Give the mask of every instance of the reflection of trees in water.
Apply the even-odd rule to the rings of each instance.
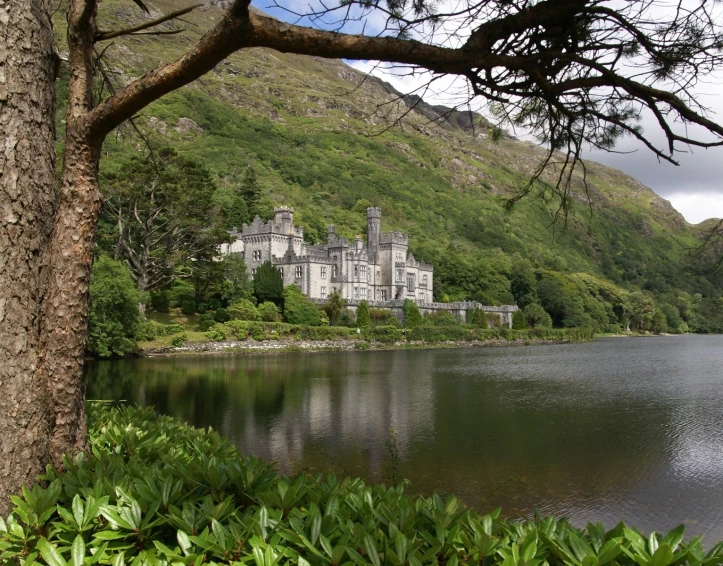
[[[354,473],[382,478],[389,457],[385,445],[391,427],[396,430],[400,454],[404,459],[415,435],[431,432],[434,404],[432,396],[430,365],[419,352],[372,352],[362,353],[285,354],[269,356],[174,357],[90,363],[85,370],[89,398],[123,398],[129,402],[155,406],[160,412],[179,416],[198,426],[212,426],[225,434],[245,451],[278,462],[285,471],[292,472],[308,465],[316,469],[326,469],[331,461]]]

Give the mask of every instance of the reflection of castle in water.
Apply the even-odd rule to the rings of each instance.
[[[397,449],[402,460],[412,447],[412,441],[430,437],[433,432],[434,398],[430,368],[424,366],[412,352],[397,352],[383,355],[336,355],[334,376],[328,376],[328,358],[316,356],[294,360],[294,379],[302,379],[306,384],[296,397],[296,391],[279,384],[276,394],[281,396],[271,413],[267,399],[262,408],[255,399],[253,410],[244,411],[243,422],[234,422],[234,409],[230,405],[223,419],[222,432],[233,439],[244,451],[277,463],[282,472],[299,472],[302,461],[318,458],[320,464],[339,463],[343,466],[362,466],[367,474],[378,477],[384,473],[390,456],[383,440],[390,439],[390,429],[395,429]]]

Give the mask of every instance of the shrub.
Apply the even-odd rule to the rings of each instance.
[[[322,321],[319,309],[304,296],[296,285],[289,285],[283,290],[284,302],[284,316],[287,323],[313,326],[320,326]]]
[[[281,322],[281,314],[277,306],[272,302],[268,301],[261,304],[258,308],[258,312],[262,320],[266,322]]]
[[[181,307],[185,301],[191,301],[195,302],[195,290],[193,285],[183,280],[176,280],[168,290],[167,293],[169,301],[170,307]]]
[[[524,313],[521,311],[515,311],[512,316],[512,329],[517,330],[523,330],[527,328],[527,326]]]
[[[245,340],[249,333],[250,324],[254,324],[246,321],[236,320],[230,320],[225,323],[225,327],[231,331],[237,339],[241,340]]]
[[[184,331],[184,327],[177,323],[172,323],[163,327],[163,334],[167,336],[178,333]]]
[[[230,316],[228,310],[224,308],[217,308],[213,314],[213,320],[219,323],[224,323],[230,320]]]
[[[205,303],[198,303],[196,308],[196,312],[201,315],[207,313],[208,309],[208,305]]]
[[[210,340],[215,341],[222,341],[226,339],[225,329],[223,325],[217,324],[205,332],[205,336]]]
[[[187,339],[187,335],[185,333],[175,336],[171,339],[171,345],[175,347],[179,347],[183,346],[183,345]]]
[[[502,518],[497,510],[484,516],[461,506],[453,496],[407,497],[402,486],[368,485],[358,478],[337,479],[333,474],[286,477],[257,458],[240,456],[237,447],[214,431],[194,428],[149,409],[122,407],[113,409],[104,404],[89,406],[88,452],[67,460],[66,471],[49,470],[43,475],[44,487],[38,484],[13,500],[14,510],[7,522],[0,520],[0,546],[3,563],[22,564],[30,557],[48,564],[92,564],[97,557],[100,564],[227,564],[244,562],[248,564],[432,564],[617,564],[624,566],[639,564],[711,565],[723,563],[723,545],[717,544],[706,552],[697,536],[685,542],[683,525],[664,535],[656,532],[645,538],[639,531],[622,523],[607,531],[599,523],[576,529],[564,519],[538,517],[516,522]],[[320,535],[307,534],[322,522]],[[402,517],[401,529],[394,525]]]
[[[196,312],[196,305],[195,301],[184,300],[181,306],[181,312],[188,316],[194,315]]]
[[[542,306],[536,303],[530,303],[522,311],[525,317],[525,319],[528,325],[533,328],[538,327],[543,327],[547,328],[552,326],[552,320],[549,314],[544,309]]]
[[[94,262],[90,282],[90,305],[88,321],[88,336],[87,349],[90,354],[101,357],[128,354],[136,349],[135,339],[137,328],[141,321],[138,305],[140,297],[128,268],[120,262],[101,256]]]
[[[366,327],[371,326],[371,319],[369,307],[367,300],[363,300],[359,302],[357,309],[357,325],[360,327]]]
[[[473,311],[470,322],[475,326],[481,329],[485,329],[488,328],[488,320],[486,312],[483,310],[478,308]]]
[[[240,299],[228,307],[227,311],[230,319],[233,320],[256,321],[260,321],[261,317],[257,308],[249,299]]]
[[[402,340],[404,336],[403,330],[396,326],[388,325],[390,326],[385,326],[369,327],[362,330],[362,335],[365,340],[373,340],[384,343],[393,343]]]
[[[143,321],[137,325],[135,333],[135,340],[140,341],[149,341],[162,334],[164,328],[152,321]]]
[[[353,312],[349,309],[345,309],[340,312],[337,318],[336,326],[353,327],[357,327],[357,321],[355,316]]]
[[[167,291],[153,291],[150,293],[151,303],[151,308],[157,312],[168,313],[170,310],[170,299]]]
[[[370,308],[369,311],[372,325],[377,326],[387,326],[395,324],[391,321],[396,321],[396,319],[390,310],[386,309],[376,308]]]
[[[415,302],[409,299],[405,299],[403,307],[404,312],[405,328],[414,328],[423,325],[424,322],[421,315],[419,310]]]
[[[198,327],[200,331],[205,332],[212,328],[216,323],[212,314],[208,313],[200,315],[198,323]]]
[[[451,312],[440,310],[435,312],[425,315],[424,319],[426,324],[430,324],[436,326],[456,326],[459,324],[455,316]]]

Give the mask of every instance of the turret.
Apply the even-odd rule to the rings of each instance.
[[[293,216],[294,208],[283,206],[278,208],[274,208],[274,223],[281,227],[281,234],[292,234]]]
[[[381,228],[381,209],[377,207],[369,207],[367,210],[367,245],[369,261],[376,264]]]

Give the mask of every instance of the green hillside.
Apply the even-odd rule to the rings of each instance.
[[[365,207],[380,206],[383,211],[383,228],[409,232],[411,252],[434,266],[438,299],[475,299],[491,303],[508,303],[521,299],[513,281],[530,267],[518,260],[528,259],[538,285],[537,296],[558,325],[594,324],[599,331],[626,324],[622,311],[636,301],[652,301],[652,311],[665,314],[670,329],[676,330],[683,321],[698,331],[723,331],[721,284],[701,272],[700,259],[689,258],[688,250],[699,244],[700,232],[685,222],[669,203],[623,173],[595,163],[587,164],[587,188],[579,176],[567,217],[558,218],[559,202],[547,195],[528,196],[507,212],[504,202],[525,185],[544,153],[538,146],[506,136],[496,142],[481,118],[473,129],[467,115],[456,114],[448,123],[432,123],[433,107],[412,111],[379,81],[364,76],[343,63],[258,49],[236,54],[199,81],[152,104],[137,122],[156,146],[172,146],[180,155],[206,166],[221,191],[239,182],[251,169],[257,176],[261,196],[253,211],[268,218],[274,205],[287,204],[296,208],[295,222],[305,226],[309,241],[324,241],[329,222],[348,238],[365,231]],[[119,85],[182,52],[219,17],[220,9],[209,4],[187,16],[187,33],[167,36],[118,38],[105,54]],[[102,168],[105,175],[118,170],[129,156],[145,150],[130,127],[107,141]],[[132,3],[110,0],[103,3],[104,29],[136,21],[141,16]],[[149,5],[165,12],[178,7],[171,0],[157,0]]]

